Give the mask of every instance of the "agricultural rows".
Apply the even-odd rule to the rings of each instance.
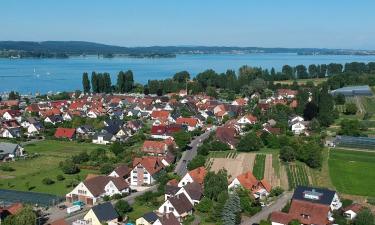
[[[294,189],[296,186],[301,185],[308,185],[310,184],[306,169],[305,169],[304,165],[298,164],[288,164],[287,166],[286,164],[286,169],[288,177],[288,181],[290,190]]]
[[[255,162],[253,168],[253,174],[258,180],[262,180],[264,178],[265,164],[266,155],[262,154],[257,154],[255,160]]]

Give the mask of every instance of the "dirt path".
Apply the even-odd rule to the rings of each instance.
[[[280,179],[276,174],[274,169],[272,165],[272,154],[268,154],[266,155],[265,166],[264,179],[270,183],[272,187],[280,186],[281,184]]]
[[[289,190],[288,176],[287,175],[286,169],[284,165],[280,164],[280,186],[285,190]]]

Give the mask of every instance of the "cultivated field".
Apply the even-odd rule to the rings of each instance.
[[[305,165],[297,162],[297,163],[290,164],[286,165],[286,169],[288,177],[289,189],[291,190],[295,188],[296,186],[301,185],[307,186],[311,184],[311,178],[308,174],[308,171]]]
[[[59,195],[63,195],[72,188],[66,185],[74,180],[77,181],[84,178],[88,173],[92,173],[97,171],[83,170],[78,174],[72,175],[63,175],[66,179],[62,181],[57,181],[56,176],[63,173],[58,167],[60,162],[68,158],[70,156],[85,151],[89,152],[101,146],[91,144],[71,142],[67,142],[47,140],[45,141],[39,142],[25,146],[25,149],[29,154],[36,153],[40,154],[37,157],[24,160],[20,160],[4,164],[9,166],[15,169],[15,171],[7,172],[0,170],[0,189],[6,189],[37,192]],[[51,185],[45,185],[41,183],[44,178],[49,178],[55,181],[55,183]]]
[[[310,81],[312,81],[315,85],[320,84],[327,80],[327,78],[313,78],[309,79],[300,79],[295,81],[297,81],[298,84],[305,84]],[[274,81],[275,84],[279,83],[282,84],[289,84],[287,85],[294,84],[292,83],[296,80],[285,80],[286,81]]]
[[[273,166],[273,154],[240,153],[232,152],[212,152],[205,166],[211,171],[217,172],[222,169],[226,169],[228,173],[229,179],[230,181],[239,175],[248,171],[252,171],[254,175],[259,179],[264,179],[268,181],[272,186],[280,186],[280,179],[278,173],[277,175]]]
[[[346,150],[338,149],[333,149],[330,151],[329,162],[329,173],[333,184],[337,189],[339,191],[346,194],[366,196],[370,196],[375,197],[375,153],[369,152],[350,151]]]

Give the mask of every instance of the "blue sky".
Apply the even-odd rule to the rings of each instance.
[[[375,0],[369,0],[239,0],[101,0],[0,0],[0,40],[29,40],[33,41],[56,40],[76,40],[89,41],[126,46],[178,45],[201,45],[279,47],[303,47],[375,49]]]

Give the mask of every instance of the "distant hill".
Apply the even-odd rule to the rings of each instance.
[[[140,47],[124,47],[90,42],[78,41],[50,41],[40,42],[18,41],[0,41],[0,57],[68,57],[72,55],[92,55],[97,54],[102,55],[105,57],[112,57],[116,55],[124,55],[132,57],[175,57],[176,54],[215,54],[232,53],[236,54],[253,53],[296,53],[302,55],[314,55],[318,54],[322,55],[374,55],[375,51],[357,50],[335,49],[303,48],[273,48],[251,47],[232,47],[210,46],[162,46]]]

